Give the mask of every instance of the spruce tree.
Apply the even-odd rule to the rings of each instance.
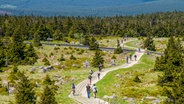
[[[114,49],[114,54],[119,54],[123,52],[122,48],[121,48],[119,40],[117,40],[117,48]]]
[[[95,55],[92,60],[92,66],[94,67],[98,67],[101,63],[103,66],[104,60],[103,58],[100,50],[96,50]]]
[[[82,42],[83,45],[85,45],[89,46],[90,45],[89,41],[89,37],[90,36],[86,35],[85,34],[84,39]]]
[[[38,57],[32,44],[31,44],[27,46],[24,51],[25,55],[24,63],[28,65],[28,64],[31,65],[35,63],[37,61]]]
[[[93,37],[91,37],[89,44],[89,49],[92,50],[98,50],[99,49],[99,45],[95,38]]]
[[[56,100],[55,99],[55,93],[56,89],[54,88],[57,86],[54,86],[54,80],[53,82],[47,74],[46,77],[44,81],[44,83],[45,87],[41,97],[41,101],[39,102],[42,104],[57,104]]]
[[[184,73],[184,59],[183,48],[181,44],[180,40],[175,41],[173,37],[171,37],[168,42],[167,48],[165,49],[164,54],[162,57],[157,59],[156,62],[155,66],[155,70],[163,71],[163,75],[161,76],[159,76],[159,85],[163,87],[164,89],[163,94],[168,97],[168,100],[166,102],[166,103],[181,104],[184,100],[183,101],[184,93],[184,82],[183,80],[184,76],[183,71]]]
[[[36,47],[42,46],[42,44],[40,42],[40,37],[38,29],[34,34],[33,45]]]
[[[0,40],[0,68],[4,66],[5,66],[5,55],[3,43],[1,42],[1,38]]]
[[[22,31],[20,26],[18,26],[15,30],[12,37],[12,44],[10,45],[10,49],[8,51],[9,62],[11,62],[13,64],[21,64],[21,61],[24,60],[25,56],[24,54],[25,44],[23,42],[23,35],[21,31]]]
[[[36,99],[34,89],[34,85],[30,83],[30,82],[26,76],[25,77],[24,73],[18,72],[18,76],[17,74],[18,79],[19,79],[17,84],[16,85],[16,92],[15,94],[16,104],[36,104]]]
[[[153,37],[149,35],[144,42],[144,46],[142,47],[149,49],[147,50],[156,51],[153,38],[151,38]]]
[[[14,66],[10,73],[8,77],[9,81],[9,82],[14,84],[16,80],[18,80],[17,76],[18,68],[17,66]]]

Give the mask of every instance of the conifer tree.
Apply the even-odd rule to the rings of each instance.
[[[100,50],[96,50],[95,55],[92,60],[92,66],[94,67],[98,67],[101,63],[103,66],[104,60],[103,58]]]
[[[121,48],[119,40],[117,40],[117,48],[114,49],[114,54],[119,54],[123,52],[122,48]]]
[[[30,64],[31,65],[35,63],[37,61],[38,57],[32,44],[30,44],[30,45],[26,47],[24,51],[25,55],[24,63],[26,64]]]
[[[159,85],[163,87],[164,89],[164,95],[168,97],[168,100],[165,102],[167,103],[180,104],[184,101],[183,96],[184,98],[184,92],[183,94],[184,88],[184,82],[183,80],[184,76],[183,71],[184,73],[184,63],[183,48],[181,44],[180,40],[175,41],[173,37],[171,37],[168,42],[167,48],[165,49],[163,57],[157,58],[155,66],[155,70],[163,71],[163,75],[161,76],[159,76]]]
[[[91,37],[89,44],[89,49],[92,50],[98,50],[99,49],[99,45],[95,38],[93,37]]]
[[[85,45],[89,46],[90,45],[89,41],[89,37],[90,36],[86,35],[85,34],[84,39],[82,42],[83,45]]]
[[[41,97],[41,102],[39,103],[44,104],[57,104],[56,100],[55,99],[55,90],[56,92],[55,87],[57,86],[54,86],[54,80],[53,82],[47,74],[46,77],[43,83],[44,83],[45,87]]]
[[[10,46],[10,50],[9,48],[8,53],[9,61],[13,64],[20,64],[23,59],[24,61],[25,56],[24,54],[25,44],[23,42],[23,35],[21,31],[21,27],[19,25],[15,30],[12,37],[12,44]]]
[[[14,82],[19,79],[17,77],[18,67],[17,66],[14,66],[9,75],[8,78],[11,84],[12,83],[16,83]]]
[[[150,36],[148,36],[144,42],[144,48],[148,48],[147,49],[152,51],[156,51],[153,38]]]
[[[4,66],[5,66],[5,54],[3,44],[0,39],[0,68]]]
[[[38,29],[34,34],[34,36],[33,43],[35,47],[43,46],[42,45],[40,42],[40,37]]]
[[[19,79],[17,84],[16,85],[16,92],[15,94],[16,104],[36,104],[36,99],[34,89],[34,85],[30,83],[30,82],[26,76],[25,77],[24,73],[18,72],[18,76],[17,74],[18,79]]]

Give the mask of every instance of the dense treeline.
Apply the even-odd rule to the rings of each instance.
[[[96,44],[95,36],[106,36],[113,35],[111,36],[132,37],[148,36],[152,37],[156,36],[157,37],[168,37],[172,35],[177,36],[184,36],[184,27],[183,29],[184,21],[184,12],[169,12],[165,13],[159,13],[143,15],[133,16],[128,16],[102,17],[64,17],[58,16],[52,17],[30,16],[12,16],[6,15],[0,16],[0,58],[0,67],[5,66],[9,64],[33,64],[36,62],[37,58],[36,54],[32,45],[27,45],[23,44],[23,40],[33,40],[33,46],[39,46],[41,45],[40,41],[44,41],[50,39],[59,40],[67,42],[70,42],[70,39],[78,39],[81,43],[85,45],[89,45],[91,50],[98,48],[98,44]],[[148,39],[148,45],[144,46],[151,49],[149,50],[154,50],[154,45],[148,46],[150,43]]]
[[[164,52],[164,55],[156,59],[156,61],[154,69],[158,71],[162,71],[163,73],[159,78],[158,84],[164,88],[163,95],[167,96],[168,98],[165,103],[168,104],[180,104],[184,102],[184,79],[183,81],[184,75],[184,50],[182,46],[181,42],[178,38],[176,41],[173,37],[171,37],[168,42],[167,47]]]
[[[172,35],[182,36],[184,32],[184,27],[183,29],[184,21],[184,12],[169,12],[165,13],[159,13],[143,15],[133,16],[128,16],[102,17],[104,18],[98,17],[64,17],[58,16],[52,17],[30,16],[7,16],[9,15],[0,16],[0,35],[3,36],[11,36],[15,33],[17,28],[20,28],[21,34],[23,38],[27,40],[34,39],[34,37],[39,37],[41,41],[42,40],[46,40],[49,36],[49,38],[53,38],[55,40],[65,40],[67,36],[68,37],[73,38],[80,38],[85,36],[86,35],[102,35],[104,36],[109,35],[124,36],[122,37],[128,36],[133,37],[142,36],[153,35],[159,37],[168,37]]]

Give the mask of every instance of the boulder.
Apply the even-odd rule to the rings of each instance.
[[[30,70],[29,68],[30,72],[34,72],[36,70],[36,66],[32,67]]]

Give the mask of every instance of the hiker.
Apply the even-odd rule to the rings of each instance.
[[[90,74],[92,75],[93,74],[93,70],[90,70]]]
[[[134,55],[135,60],[136,62],[137,56],[137,55]]]
[[[90,98],[90,90],[91,88],[89,84],[87,84],[86,89],[87,93],[87,97]]]
[[[102,64],[100,63],[99,67],[98,65],[99,71],[99,73],[102,69]]]
[[[91,85],[92,78],[91,73],[88,77],[90,84]]]
[[[140,48],[138,48],[139,53],[140,52]]]
[[[127,65],[128,63],[128,57],[127,55],[126,59]]]
[[[73,96],[75,93],[75,85],[76,84],[72,83],[72,90]]]
[[[96,85],[94,83],[92,89],[93,90],[94,98],[96,98],[96,95],[98,91]]]
[[[97,73],[98,79],[100,79],[100,73],[101,72]]]
[[[132,62],[132,54],[130,54],[130,59]]]

